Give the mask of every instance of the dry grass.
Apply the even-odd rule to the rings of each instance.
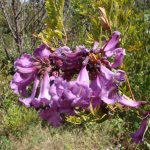
[[[11,144],[12,142],[11,149],[14,150],[12,149],[19,150],[102,150],[110,150],[114,147],[111,143],[112,138],[109,133],[110,129],[112,128],[107,125],[106,124],[106,129],[100,125],[92,124],[94,125],[93,129],[93,131],[91,127],[89,128],[83,129],[83,127],[74,127],[70,128],[62,127],[55,129],[51,127],[41,127],[41,125],[33,126],[28,130],[27,130],[23,136],[19,138],[11,137],[10,138]]]

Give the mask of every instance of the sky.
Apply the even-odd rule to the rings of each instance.
[[[19,0],[22,2],[28,2],[30,0]]]

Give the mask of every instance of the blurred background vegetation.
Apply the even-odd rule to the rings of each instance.
[[[43,150],[52,149],[82,149],[105,149],[119,149],[123,150],[130,149],[142,149],[146,150],[150,149],[150,130],[146,134],[144,144],[136,145],[130,140],[130,133],[134,132],[139,127],[140,119],[136,117],[132,111],[120,113],[110,120],[108,120],[100,124],[92,123],[88,123],[81,125],[74,125],[66,124],[59,128],[55,129],[40,120],[35,110],[28,109],[18,103],[18,97],[14,95],[9,86],[10,81],[14,72],[13,67],[14,60],[23,53],[26,52],[32,53],[35,47],[41,43],[41,41],[48,42],[54,48],[66,44],[73,48],[77,45],[85,45],[90,48],[95,40],[100,41],[104,40],[109,37],[112,32],[117,30],[121,32],[121,46],[126,49],[126,56],[123,64],[121,68],[127,72],[134,95],[137,100],[150,101],[150,16],[150,0],[54,0],[30,0],[26,1],[12,0],[0,0],[0,83],[0,149],[5,150],[17,149],[21,150],[30,149],[36,150],[45,149]],[[101,16],[100,6],[105,8],[110,28],[104,26]],[[123,91],[128,95],[128,89],[125,85]]]

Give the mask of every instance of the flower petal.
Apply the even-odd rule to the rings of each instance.
[[[43,58],[49,58],[49,57],[51,53],[48,47],[44,44],[42,44],[39,48],[35,49],[34,53],[32,54],[36,57]]]
[[[38,87],[39,83],[39,79],[37,78],[35,78],[33,87],[31,96],[27,98],[23,98],[25,99],[21,98],[18,100],[23,103],[24,104],[26,105],[24,106],[30,107],[30,105],[33,99],[34,100],[35,99],[36,91]]]
[[[118,101],[120,104],[131,107],[137,107],[135,108],[142,106],[140,105],[144,105],[148,103],[147,102],[141,101],[134,101],[125,95],[123,95],[123,97],[122,95]]]
[[[100,94],[102,86],[100,80],[99,76],[97,76],[96,79],[91,82],[90,88],[91,88],[93,92],[93,96],[96,97]]]
[[[125,72],[122,70],[117,70],[117,71],[114,76],[114,79],[117,81],[122,82],[120,81],[125,81]]]
[[[16,68],[18,66],[27,68],[25,67],[32,67],[33,66],[32,63],[32,56],[28,54],[24,54],[14,62],[14,67]]]
[[[111,66],[112,68],[116,68],[120,66],[122,63],[124,58],[125,52],[125,50],[121,48],[117,48],[119,49],[115,49],[114,54],[115,52],[114,56],[115,54],[115,59],[113,64]]]
[[[45,98],[48,100],[52,99],[51,98],[49,91],[50,87],[50,78],[47,72],[45,72],[43,79],[41,82],[40,94],[39,95],[38,99]]]
[[[17,66],[16,69],[17,72],[24,74],[34,73],[37,69],[34,67],[26,67],[28,68]]]
[[[35,78],[34,75],[29,74],[25,76],[19,73],[15,73],[13,77],[13,79],[10,84],[11,89],[13,90],[15,94],[21,94],[21,96],[26,96],[27,94],[26,90],[28,85],[31,83],[32,83],[32,82],[34,79]]]
[[[120,32],[116,31],[112,34],[112,35],[110,39],[106,44],[104,47],[105,54],[107,57],[111,57],[113,55],[113,51],[118,47],[120,36]]]
[[[119,98],[118,91],[117,87],[115,85],[113,86],[108,89],[102,89],[100,96],[101,100],[105,103],[108,104],[112,104],[116,103]]]
[[[85,84],[83,85],[89,86],[89,82],[90,83],[88,71],[87,72],[86,66],[84,66],[79,73],[79,74],[76,81],[77,82],[80,84]]]
[[[34,100],[32,100],[32,105],[36,108],[43,107],[49,105],[51,97],[49,90],[50,88],[50,78],[47,72],[46,71],[42,80],[41,79],[40,92],[38,98],[34,98]]]
[[[60,115],[56,109],[52,108],[48,108],[44,110],[41,110],[40,115],[41,118],[45,120],[46,120],[55,127],[57,127],[61,125],[62,121],[61,117],[60,116]]]
[[[113,79],[114,73],[103,65],[102,64],[100,70],[102,75],[108,80],[112,80]]]
[[[100,43],[96,41],[95,40],[92,50],[94,51],[92,52],[96,52],[98,47]]]
[[[144,141],[144,136],[146,132],[146,131],[148,128],[148,118],[144,118],[141,123],[140,127],[135,133],[131,134],[131,136],[133,140],[136,144],[138,144]]]

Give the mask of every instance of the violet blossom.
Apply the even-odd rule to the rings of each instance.
[[[33,52],[33,55],[28,54],[24,54],[19,58],[15,61],[14,65],[16,72],[10,85],[14,92],[20,96],[19,101],[23,103],[26,107],[33,107],[38,110],[40,115],[42,119],[47,120],[51,124],[56,127],[60,126],[64,121],[65,117],[73,115],[76,115],[75,110],[77,109],[89,111],[90,103],[93,108],[101,108],[105,105],[114,105],[118,103],[125,106],[137,108],[147,103],[142,101],[134,101],[122,93],[119,89],[123,81],[125,83],[125,72],[117,68],[122,64],[125,54],[125,50],[119,46],[120,36],[120,32],[115,31],[109,39],[105,41],[103,46],[101,48],[99,42],[96,42],[91,50],[86,48],[85,46],[77,46],[74,50],[66,46],[60,47],[53,51],[49,47],[44,44],[42,45]],[[138,136],[140,131],[140,138],[145,128],[146,121],[144,120],[138,133],[133,136],[135,140]]]
[[[87,73],[86,67],[83,67],[80,72],[76,80],[68,82],[67,81],[60,78],[55,79],[54,83],[51,86],[49,90],[51,96],[51,100],[49,104],[49,108],[45,108],[47,109],[41,111],[40,114],[41,118],[48,121],[49,122],[53,125],[56,126],[60,126],[63,121],[63,117],[62,119],[63,114],[70,115],[75,115],[75,111],[74,113],[75,107],[85,108],[89,106],[90,102],[90,95],[89,80],[88,71]],[[55,120],[53,115],[51,115],[52,112],[54,112],[54,114],[57,114],[55,118]],[[47,112],[50,113],[49,115],[43,115]]]
[[[144,136],[148,128],[148,123],[150,115],[150,112],[146,113],[146,114],[144,118],[141,122],[140,128],[135,132],[136,133],[131,134],[131,136],[133,140],[136,144],[139,144],[144,141]]]
[[[17,71],[14,76],[10,86],[14,91],[16,94],[20,94],[21,98],[19,100],[28,107],[31,105],[31,102],[38,99],[38,101],[45,99],[50,100],[50,96],[51,97],[48,92],[49,86],[49,74],[47,73],[50,73],[52,69],[50,63],[49,59],[48,59],[51,53],[48,47],[44,45],[41,45],[40,47],[35,50],[33,56],[28,54],[24,54],[20,57],[22,58],[17,59],[14,64],[15,70]],[[32,91],[31,96],[27,97],[28,96],[28,92],[27,91],[32,83],[33,83],[33,87]],[[40,82],[41,88],[40,93],[38,98],[36,98],[37,93],[37,89],[39,85]]]

